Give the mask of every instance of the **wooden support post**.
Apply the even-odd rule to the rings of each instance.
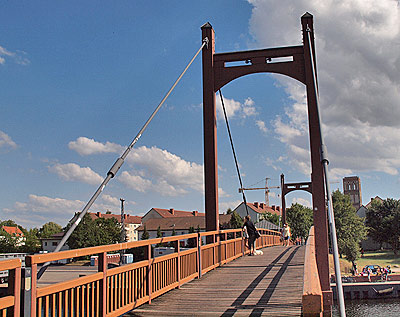
[[[328,229],[323,169],[320,156],[320,141],[321,139],[319,126],[320,125],[316,100],[317,93],[314,89],[313,77],[311,61],[311,53],[308,45],[307,30],[311,30],[311,41],[312,55],[315,59],[314,32],[313,27],[313,17],[308,12],[301,17],[303,36],[305,71],[307,94],[309,127],[312,175],[311,174],[312,189],[313,209],[315,233],[315,244],[317,265],[322,289],[324,296],[324,308],[329,310],[332,304],[331,299],[331,291],[329,279],[328,239]],[[316,62],[314,59],[314,66]]]
[[[152,265],[151,248],[151,244],[149,244],[145,250],[146,250],[146,254],[148,262],[147,275],[148,288],[149,304],[151,304],[152,288]]]
[[[207,23],[201,27],[202,31],[202,41],[208,37],[208,45],[204,47],[202,52],[203,74],[203,109],[204,143],[204,160],[205,182],[205,202],[206,224],[206,231],[214,231],[219,229],[218,193],[218,174],[217,151],[217,128],[216,107],[214,83],[214,74],[213,59],[215,50],[214,31],[209,23]]]
[[[98,297],[99,302],[100,316],[106,316],[107,312],[107,259],[107,254],[108,253],[105,252],[98,254],[98,272],[102,272],[103,274],[102,280],[100,280],[100,288],[99,299]],[[71,301],[73,301],[73,298],[71,298]]]

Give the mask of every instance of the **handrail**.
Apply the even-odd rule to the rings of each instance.
[[[0,261],[0,271],[8,270],[8,285],[7,296],[2,297],[0,300],[0,312],[2,316],[20,316],[21,289],[21,259],[11,259],[9,260],[4,260]]]
[[[306,245],[305,255],[304,270],[303,291],[302,300],[303,312],[303,316],[317,316],[322,315],[323,309],[323,298],[317,266],[316,259],[315,250],[315,246],[314,225],[310,229],[309,234]]]
[[[25,299],[30,298],[24,305],[25,312],[30,311],[30,316],[35,316],[41,312],[46,316],[60,310],[72,312],[76,315],[88,314],[89,309],[94,314],[113,316],[122,314],[139,306],[170,290],[201,276],[211,270],[248,253],[242,229],[228,229],[159,238],[80,249],[62,251],[54,253],[27,256],[25,278],[32,281],[30,290],[25,290]],[[89,255],[98,255],[98,271],[90,275],[44,287],[37,287],[37,276],[38,264]],[[109,269],[107,267],[107,253],[132,248],[143,248],[145,252],[144,259],[137,262]],[[256,247],[260,248],[280,244],[279,232],[267,229],[259,229],[262,237],[257,240]],[[176,249],[174,253],[154,258],[151,253],[152,246],[165,242],[173,243]],[[195,239],[194,247],[184,250],[180,248],[181,240]],[[91,307],[85,306],[84,299],[89,301]],[[75,303],[74,298],[80,298]],[[212,236],[209,240],[205,238]]]

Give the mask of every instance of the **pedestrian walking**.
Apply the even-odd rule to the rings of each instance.
[[[254,255],[255,247],[255,241],[257,237],[257,230],[255,226],[251,220],[251,216],[247,215],[244,220],[243,231],[246,230],[248,235],[248,246],[250,250],[250,254],[248,255]]]
[[[284,246],[289,246],[289,243],[291,234],[289,225],[285,223],[284,225],[283,232]]]

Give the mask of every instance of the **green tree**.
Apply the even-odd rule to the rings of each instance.
[[[286,216],[287,222],[291,230],[291,236],[294,240],[299,237],[306,239],[308,236],[310,228],[313,223],[313,214],[312,209],[296,203],[290,207],[286,209]]]
[[[144,229],[142,234],[141,236],[141,240],[145,240],[149,239],[149,234],[146,228],[146,225],[144,225]]]
[[[229,223],[229,227],[232,229],[242,228],[243,224],[243,220],[240,216],[236,211],[232,211],[231,213],[231,217]]]
[[[278,226],[279,226],[279,222],[280,218],[279,214],[273,214],[269,212],[266,212],[261,215],[261,219],[264,219]]]
[[[332,199],[335,221],[338,246],[338,251],[340,256],[345,255],[346,259],[353,262],[359,258],[360,254],[360,242],[366,238],[367,229],[364,224],[363,219],[358,216],[354,207],[353,207],[349,196],[342,193],[337,189],[332,195]]]
[[[185,245],[189,248],[194,248],[196,245],[196,238],[189,238],[187,241],[187,245]],[[192,226],[190,226],[188,232],[189,234],[194,233],[195,233],[195,228]]]
[[[25,235],[26,240],[25,241],[25,245],[21,246],[20,249],[21,252],[30,253],[36,253],[40,251],[41,249],[41,243],[39,237],[39,229],[35,228],[33,228],[28,231]]]
[[[157,238],[162,238],[162,234],[160,226],[158,226],[157,231]]]
[[[366,223],[368,227],[368,234],[372,239],[381,244],[386,243],[390,244],[395,255],[397,256],[400,245],[400,200],[397,200],[389,198],[381,202],[374,200],[372,202],[366,213]]]
[[[62,232],[63,232],[63,228],[58,224],[54,222],[47,222],[49,223],[45,223],[39,230],[38,236],[41,238],[48,238],[55,234]]]
[[[120,238],[121,226],[115,218],[98,218],[93,221],[89,214],[86,214],[82,220],[72,233],[68,240],[68,244],[71,249],[81,248],[118,243]],[[67,231],[71,225],[71,221],[66,228]]]
[[[1,227],[0,230],[0,236],[2,236],[2,238],[0,238],[0,253],[9,253],[18,252],[17,241],[16,236],[14,235],[12,235],[7,232]]]

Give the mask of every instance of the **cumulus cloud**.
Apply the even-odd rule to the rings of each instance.
[[[255,116],[258,114],[256,110],[254,101],[249,97],[242,103],[233,99],[223,97],[226,113],[229,120],[235,117],[246,118],[251,116]],[[216,99],[216,104],[217,116],[220,120],[224,120],[224,116],[223,109],[221,101],[219,94],[217,94]]]
[[[87,202],[79,200],[70,200],[62,198],[56,198],[45,196],[30,194],[25,202],[16,202],[13,207],[3,209],[6,219],[14,219],[20,224],[27,227],[41,227],[45,222],[53,221],[63,226],[65,226],[75,213],[82,211]],[[90,208],[89,212],[105,212],[108,210],[115,214],[119,214],[119,199],[110,195],[104,194],[97,199],[95,204]],[[134,205],[136,202],[129,202],[129,205]]]
[[[0,130],[0,148],[10,149],[15,149],[17,148],[17,144],[11,139],[11,137],[4,132]]]
[[[114,143],[108,142],[104,143],[98,142],[93,139],[90,139],[86,137],[78,137],[77,140],[69,142],[68,147],[83,156],[88,155],[104,153],[116,153],[120,154],[124,151],[124,147],[120,145]]]
[[[297,197],[292,199],[292,203],[290,204],[294,204],[297,203],[304,206],[311,208],[311,204],[310,200],[302,198]]]
[[[70,163],[66,164],[55,164],[48,167],[49,171],[58,175],[62,179],[68,181],[75,181],[82,182],[93,185],[99,185],[104,180],[100,175],[94,172],[91,168],[87,167],[81,167],[74,163]]]
[[[261,131],[264,133],[267,133],[268,131],[268,130],[264,121],[260,120],[256,120],[256,125],[259,129]]]
[[[160,149],[154,146],[150,148],[143,146],[132,150],[126,161],[136,170],[131,172],[123,172],[119,178],[120,181],[131,188],[141,192],[145,192],[151,189],[156,191],[165,196],[175,196],[185,194],[189,188],[199,192],[203,192],[203,166],[194,162],[190,162],[186,161],[180,157],[165,150]]]
[[[321,112],[325,141],[328,147],[331,166],[335,170],[335,174],[341,172],[348,174],[365,171],[379,171],[392,175],[396,175],[400,166],[400,149],[399,145],[400,125],[400,110],[399,106],[400,88],[400,58],[398,53],[400,46],[400,12],[399,1],[393,0],[371,1],[348,0],[332,1],[301,0],[295,1],[283,0],[278,2],[271,0],[247,0],[253,6],[250,29],[259,47],[298,45],[302,44],[300,18],[307,10],[314,15],[315,36]],[[294,103],[285,110],[285,114],[275,118],[274,129],[279,140],[287,146],[288,155],[291,159],[294,166],[306,174],[310,173],[306,94],[304,85],[282,76],[275,76],[284,88]]]
[[[30,60],[26,57],[27,53],[23,51],[18,50],[14,52],[10,51],[5,48],[1,46],[0,47],[0,64],[5,64],[6,60],[7,59],[11,59],[16,63],[24,66],[30,64]]]

